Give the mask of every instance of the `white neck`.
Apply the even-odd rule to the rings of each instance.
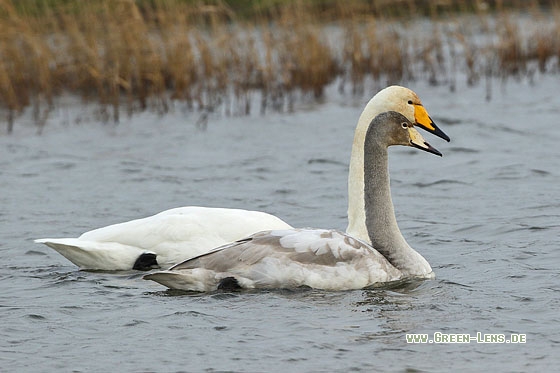
[[[348,225],[346,232],[352,236],[367,242],[371,243],[368,234],[365,224],[364,187],[364,148],[365,136],[371,120],[381,113],[376,108],[384,105],[374,105],[378,95],[377,95],[369,101],[360,117],[355,132],[349,168],[348,187]]]
[[[379,91],[368,103],[360,116],[355,132],[349,169],[348,190],[348,222],[347,233],[355,237],[363,240],[369,243],[369,239],[365,223],[364,188],[364,144],[367,130],[372,120],[383,112],[392,111],[398,112],[402,114],[412,122],[415,122],[414,114],[414,110],[411,106],[407,104],[408,97],[415,94],[407,88],[395,86],[391,86]]]

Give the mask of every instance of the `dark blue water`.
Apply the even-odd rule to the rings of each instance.
[[[426,257],[436,272],[437,279],[388,289],[340,292],[306,290],[194,295],[168,291],[156,283],[141,280],[142,273],[83,272],[46,246],[34,244],[31,239],[49,236],[76,236],[89,229],[145,216],[173,207],[192,205],[235,207],[263,210],[278,215],[293,225],[344,229],[346,225],[346,177],[353,130],[366,99],[359,100],[334,95],[323,104],[301,109],[294,114],[212,118],[205,131],[196,127],[197,116],[177,111],[162,118],[149,113],[135,116],[117,126],[100,124],[92,120],[76,124],[70,119],[81,107],[62,109],[53,115],[41,136],[22,119],[11,136],[0,135],[0,364],[2,371],[166,371],[397,371],[548,371],[559,364],[560,324],[560,199],[560,144],[558,76],[540,77],[533,86],[519,81],[496,86],[492,101],[486,103],[484,87],[460,88],[451,95],[447,88],[418,84],[408,85],[419,94],[433,119],[453,140],[448,144],[426,133],[427,140],[445,154],[442,158],[406,148],[395,148],[390,152],[393,198],[400,227],[410,244]],[[470,333],[526,334],[525,344],[470,343],[466,344],[406,344],[406,333]]]

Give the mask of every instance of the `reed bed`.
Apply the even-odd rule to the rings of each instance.
[[[200,1],[120,0],[76,1],[0,0],[0,107],[10,132],[18,115],[30,108],[37,125],[43,126],[61,96],[71,94],[99,105],[99,113],[104,120],[119,121],[120,115],[150,109],[165,113],[178,102],[201,114],[201,119],[216,110],[228,115],[247,115],[253,111],[292,110],[297,100],[320,100],[328,86],[336,82],[340,91],[360,95],[384,85],[424,79],[433,84],[446,84],[454,91],[457,77],[465,77],[471,86],[485,79],[489,87],[492,79],[530,78],[537,73],[558,73],[560,61],[560,7],[555,2],[467,1],[339,1]]]

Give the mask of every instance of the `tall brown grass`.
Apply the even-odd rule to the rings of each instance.
[[[424,78],[432,84],[448,84],[451,90],[455,89],[457,76],[464,76],[471,85],[485,79],[531,76],[538,72],[558,72],[560,57],[560,7],[554,2],[533,1],[527,2],[498,1],[486,3],[456,0],[433,2],[417,0],[377,1],[352,0],[306,1],[301,0],[244,2],[236,8],[226,1],[147,0],[143,1],[125,0],[72,1],[0,0],[0,105],[10,133],[16,117],[29,107],[38,126],[44,125],[58,98],[65,94],[79,95],[84,101],[98,103],[103,119],[118,121],[121,114],[151,109],[164,113],[177,101],[204,115],[220,109],[227,115],[245,115],[256,109],[250,105],[260,101],[258,110],[293,110],[294,103],[301,98],[316,100],[322,97],[327,86],[338,80],[339,91],[349,90],[354,94],[363,94],[370,82],[379,86]],[[529,16],[520,17],[516,9],[525,8],[529,4]]]

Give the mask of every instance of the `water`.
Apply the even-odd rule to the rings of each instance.
[[[453,140],[448,144],[426,133],[427,141],[444,153],[443,159],[414,149],[394,148],[390,153],[393,197],[401,230],[410,243],[428,259],[437,275],[435,280],[376,290],[337,292],[284,290],[192,295],[165,290],[161,285],[141,279],[142,273],[82,272],[50,248],[32,243],[32,239],[48,236],[77,236],[84,231],[185,205],[224,206],[263,210],[277,215],[294,225],[345,229],[347,165],[354,127],[365,101],[336,96],[321,105],[304,108],[294,114],[275,114],[245,118],[214,118],[204,131],[194,125],[198,117],[178,111],[161,118],[151,114],[138,115],[117,126],[92,123],[68,124],[64,110],[54,116],[40,137],[25,123],[16,124],[14,135],[0,137],[0,288],[0,365],[3,371],[166,371],[393,371],[543,371],[559,364],[560,287],[559,262],[560,204],[557,193],[560,180],[558,76],[545,76],[532,85],[517,81],[496,87],[492,102],[484,101],[484,87],[461,88],[453,95],[444,87],[432,87],[419,83],[409,86],[419,94],[432,117]],[[439,333],[526,334],[526,344],[406,344],[406,333]]]

